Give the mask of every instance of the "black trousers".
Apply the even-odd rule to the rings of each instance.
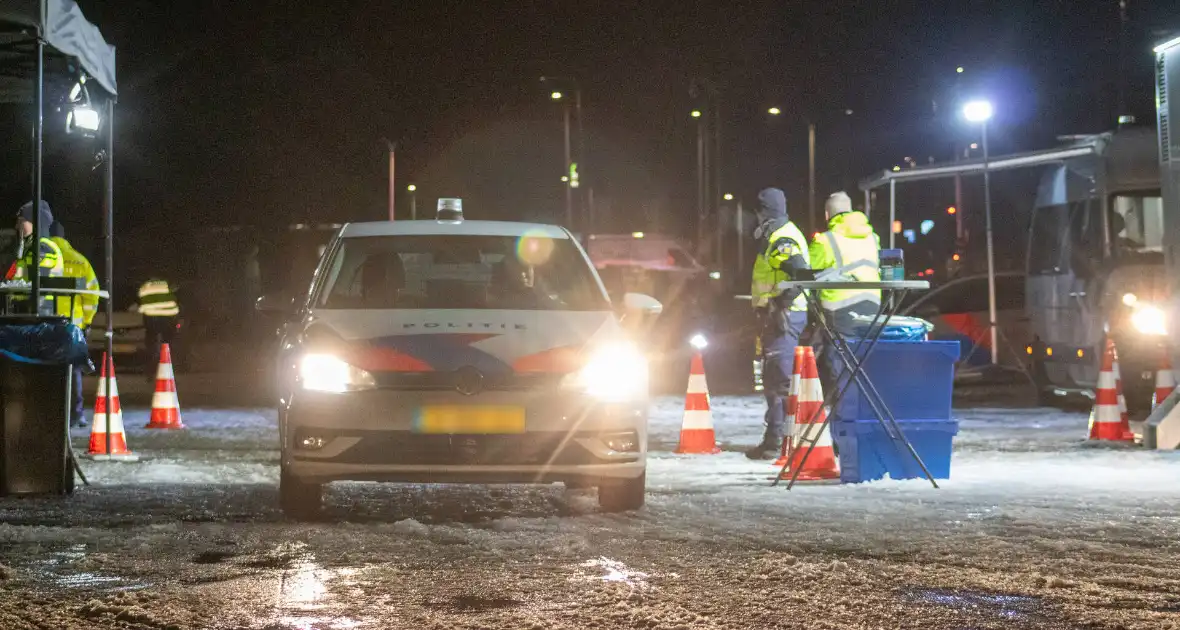
[[[172,344],[176,334],[176,327],[178,319],[176,316],[158,317],[143,316],[146,353],[144,368],[145,375],[149,378],[154,378],[159,361],[161,345],[165,343]]]

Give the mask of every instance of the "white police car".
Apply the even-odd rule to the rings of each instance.
[[[598,486],[600,507],[608,511],[634,510],[645,502],[647,362],[627,337],[590,262],[577,241],[564,228],[537,224],[462,220],[459,200],[440,200],[440,220],[354,223],[343,226],[323,255],[306,299],[290,308],[278,362],[282,510],[293,517],[308,517],[319,511],[324,483],[345,480],[478,483],[562,483]],[[623,298],[623,321],[658,314],[661,304],[649,297],[632,293]],[[287,308],[263,298],[259,309]]]

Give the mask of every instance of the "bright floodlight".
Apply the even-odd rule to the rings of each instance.
[[[993,114],[993,107],[991,102],[981,100],[968,102],[963,109],[963,114],[966,119],[971,122],[983,122],[989,120]]]
[[[781,114],[781,109],[777,107],[772,107],[768,109],[768,113],[771,115],[777,115]]]
[[[702,114],[703,113],[699,110],[692,110],[691,115],[694,118],[700,118]]]
[[[552,100],[560,100],[564,97],[563,96],[562,92],[558,91],[555,91],[550,94]]]
[[[416,185],[412,184],[411,184],[407,186],[407,190],[410,192],[415,192],[416,190]]]
[[[702,334],[698,333],[692,336],[689,341],[690,345],[698,350],[703,350],[708,344],[706,337]]]
[[[93,133],[99,129],[100,119],[98,112],[94,109],[88,106],[75,106],[67,115],[67,130],[71,132],[77,130],[77,131]]]
[[[724,193],[723,199],[726,201],[731,201],[734,199],[734,195],[730,193],[726,193],[725,195]]]

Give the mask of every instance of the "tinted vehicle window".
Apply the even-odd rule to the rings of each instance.
[[[355,309],[493,309],[516,310],[602,310],[609,307],[588,263],[570,240],[537,237],[469,236],[463,234],[345,238],[328,268],[328,277],[317,301],[322,308]]]
[[[918,313],[927,305],[934,305],[941,314],[955,313],[984,312],[989,311],[988,283],[986,275],[955,282],[946,286],[922,302],[914,312]],[[1025,282],[1023,276],[998,275],[996,279],[996,301],[998,310],[1022,309],[1024,305]]]

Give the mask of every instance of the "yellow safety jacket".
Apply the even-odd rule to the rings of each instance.
[[[91,264],[86,257],[76,250],[64,237],[51,237],[52,241],[58,245],[63,255],[64,263],[64,271],[63,276],[67,278],[81,278],[85,280],[85,289],[91,291],[99,291],[99,285],[96,275]],[[99,297],[95,295],[85,295],[72,298],[64,297],[57,298],[57,311],[58,315],[70,317],[74,324],[86,328],[90,326],[97,312]]]
[[[58,245],[48,238],[42,237],[39,241],[41,251],[40,266],[40,276],[45,277],[62,277],[64,272],[64,256]],[[33,259],[36,249],[26,246],[22,257],[13,263],[6,275],[6,279],[21,279],[28,280],[27,268],[33,264]],[[38,311],[43,314],[48,310],[52,312],[56,310],[56,305],[52,297],[43,297]],[[13,302],[21,302],[28,300],[28,296],[22,295],[12,296]],[[26,243],[32,239],[26,239]]]
[[[867,282],[880,282],[879,238],[872,230],[867,218],[862,212],[853,211],[837,215],[829,221],[829,230],[818,235],[810,247],[811,268],[817,272],[817,279],[826,277],[820,270],[832,270],[827,276],[831,280],[840,279]],[[820,291],[820,301],[826,311],[837,311],[857,303],[866,302],[880,305],[881,297],[879,289],[827,289]]]
[[[772,298],[776,297],[780,292],[777,287],[779,283],[790,280],[789,274],[780,269],[780,265],[793,255],[800,254],[810,263],[810,256],[805,236],[793,222],[788,222],[773,232],[767,240],[767,248],[756,257],[752,272],[751,296],[753,307],[758,308],[767,306]],[[807,312],[806,297],[801,293],[791,303],[789,310],[795,312]]]
[[[138,295],[139,311],[143,317],[174,317],[179,315],[179,306],[168,282],[163,280],[154,279],[146,282],[139,288]]]

